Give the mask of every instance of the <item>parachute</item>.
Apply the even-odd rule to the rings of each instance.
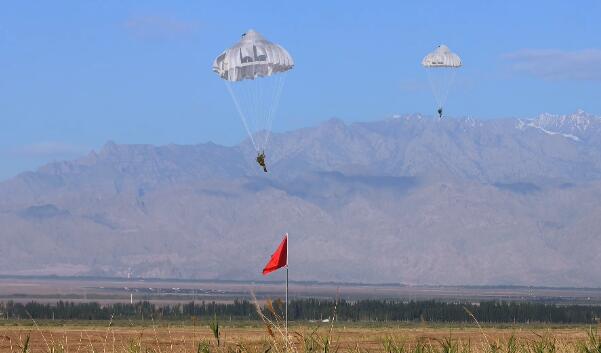
[[[223,79],[232,98],[245,129],[257,153],[262,154],[268,144],[271,130],[275,114],[284,85],[287,72],[294,67],[294,61],[288,52],[282,47],[269,41],[257,32],[251,29],[242,35],[241,40],[233,46],[222,53],[213,61],[212,70]]]
[[[442,119],[442,109],[445,104],[456,74],[457,69],[461,67],[462,63],[460,57],[454,53],[445,45],[440,45],[432,52],[426,55],[422,61],[422,66],[426,69],[434,97],[436,101],[439,115]]]

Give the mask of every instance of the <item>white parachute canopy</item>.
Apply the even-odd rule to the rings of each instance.
[[[439,46],[432,52],[426,55],[422,61],[422,66],[426,69],[433,94],[439,109],[442,109],[446,102],[450,90],[453,84],[457,70],[462,66],[462,62],[459,56],[451,51],[445,44]]]
[[[269,41],[256,31],[250,30],[243,34],[241,40],[232,47],[227,49],[214,60],[212,68],[225,82],[234,102],[244,126],[257,152],[263,152],[268,143],[273,122],[286,77],[286,73],[294,67],[294,61],[288,52],[282,47]]]

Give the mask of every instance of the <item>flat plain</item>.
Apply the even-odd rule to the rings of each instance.
[[[254,295],[258,300],[282,298],[284,294],[284,286],[282,282],[273,282],[191,281],[156,279],[138,279],[116,278],[108,279],[86,278],[22,277],[0,277],[0,301],[26,302],[31,301],[53,303],[59,300],[75,302],[85,302],[94,301],[105,304],[130,301],[130,293],[135,301],[145,300],[158,304],[186,303],[193,300],[202,301],[230,302],[236,299],[252,299]],[[291,282],[290,287],[291,298],[313,298],[331,300],[338,298],[349,300],[368,299],[402,300],[483,301],[491,300],[514,301],[536,301],[559,304],[583,304],[592,305],[601,304],[601,289],[593,288],[505,287],[418,286],[395,284],[348,284]]]
[[[35,321],[28,319],[14,320],[0,319],[0,352],[93,353],[189,352],[198,353],[285,353],[282,322],[270,325],[257,321],[232,321],[220,317],[220,342],[219,347],[209,327],[212,317],[198,317],[183,321],[62,321]],[[424,352],[585,352],[584,345],[601,347],[597,326],[575,325],[512,324],[480,325],[476,322],[466,324],[367,322],[347,322],[339,321],[325,323],[317,322],[292,322],[290,328],[290,346],[288,351],[293,353],[380,352],[391,353]],[[93,301],[103,303],[129,302],[132,293],[135,301],[146,300],[158,305],[199,301],[231,302],[235,299],[251,299],[254,294],[260,301],[284,297],[283,285],[279,282],[252,283],[248,282],[192,281],[131,279],[44,278],[0,277],[0,300],[5,301],[54,303],[58,300],[77,302]],[[601,290],[572,288],[409,286],[386,284],[377,285],[318,283],[291,283],[290,290],[292,298],[316,298],[332,300],[339,298],[350,300],[364,299],[470,301],[494,300],[513,301],[535,301],[559,304],[601,304]]]
[[[262,352],[280,338],[276,328],[273,338],[266,327],[256,324],[237,323],[232,325],[224,324],[222,328],[220,347],[217,349],[214,337],[206,324],[154,323],[143,326],[133,323],[121,323],[115,326],[97,323],[92,325],[70,324],[55,326],[47,326],[43,323],[39,326],[34,325],[20,326],[0,326],[0,352],[21,352],[27,338],[29,336],[29,352],[50,352],[52,347],[58,347],[65,352],[131,352],[134,346],[136,351],[189,352],[198,352],[199,343],[204,342],[214,349],[235,352],[245,351],[252,352]],[[576,348],[578,344],[587,340],[587,326],[533,326],[525,325],[490,327],[481,328],[476,325],[439,325],[417,324],[391,325],[367,325],[336,323],[334,325],[324,324],[317,325],[295,324],[290,327],[290,337],[296,351],[307,351],[306,346],[311,337],[315,340],[315,351],[324,351],[324,341],[330,339],[331,350],[373,352],[387,352],[386,343],[392,341],[410,347],[421,341],[435,348],[449,341],[461,346],[470,346],[473,352],[485,351],[492,344],[506,346],[511,337],[515,337],[518,344],[526,346],[533,345],[545,340],[552,342],[562,351],[568,351]]]

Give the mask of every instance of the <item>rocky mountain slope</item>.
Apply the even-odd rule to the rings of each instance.
[[[263,174],[254,163],[254,154],[248,143],[233,147],[204,144],[189,146],[118,145],[111,143],[81,159],[50,164],[0,183],[0,274],[125,275],[130,268],[135,276],[192,278],[255,279],[284,232],[290,232],[291,276],[298,280],[393,282],[416,284],[500,284],[601,286],[601,118],[580,111],[564,116],[545,114],[533,119],[502,119],[496,120],[450,119],[441,121],[416,115],[348,125],[335,119],[318,126],[275,135],[267,155],[270,174]]]

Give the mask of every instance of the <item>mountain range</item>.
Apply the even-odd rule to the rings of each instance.
[[[267,152],[268,173],[263,173],[254,160],[256,154],[247,140],[233,147],[213,144],[152,146],[107,143],[102,149],[77,160],[51,163],[0,183],[0,273],[27,275],[79,275],[152,277],[253,280],[261,278],[260,270],[286,231],[290,234],[290,273],[291,279],[375,283],[500,285],[601,286],[601,118],[581,111],[566,115],[542,114],[534,119],[435,119],[417,114],[393,117],[379,121],[347,124],[335,118],[315,127],[274,134]]]

